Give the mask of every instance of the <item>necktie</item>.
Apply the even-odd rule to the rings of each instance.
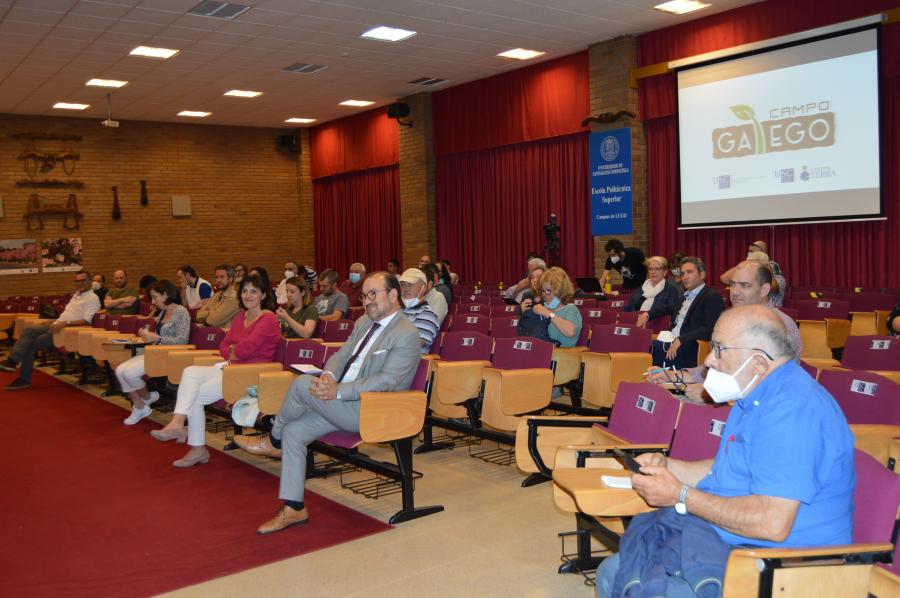
[[[347,362],[337,380],[339,384],[343,379],[350,367],[355,361],[366,346],[376,330],[381,326],[379,323],[375,322],[364,337],[362,341],[358,346],[355,352]]]

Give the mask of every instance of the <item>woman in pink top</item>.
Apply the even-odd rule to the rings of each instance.
[[[150,432],[157,440],[166,441],[175,439],[179,442],[187,442],[191,448],[186,455],[172,464],[177,467],[189,467],[199,463],[208,463],[209,453],[205,445],[205,419],[204,406],[222,399],[222,368],[229,363],[274,362],[277,347],[281,339],[279,322],[272,310],[264,284],[260,277],[252,275],[240,282],[239,302],[243,311],[235,317],[228,332],[220,345],[220,352],[225,361],[213,366],[190,366],[185,369],[178,389],[176,405],[172,419],[163,429]]]

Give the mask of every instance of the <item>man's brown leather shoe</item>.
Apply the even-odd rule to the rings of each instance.
[[[282,451],[273,447],[268,434],[250,435],[238,435],[234,436],[233,441],[242,449],[250,454],[281,459]]]
[[[306,507],[298,511],[293,509],[285,504],[279,511],[275,517],[261,525],[258,529],[258,533],[264,535],[280,531],[290,526],[307,524],[309,520],[309,513]]]

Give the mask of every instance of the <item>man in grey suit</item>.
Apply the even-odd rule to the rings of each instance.
[[[257,533],[268,534],[295,525],[307,523],[310,515],[303,502],[307,449],[308,444],[334,431],[359,432],[360,392],[407,390],[412,382],[420,359],[420,345],[418,331],[401,310],[399,280],[386,272],[375,272],[368,275],[362,285],[361,299],[366,312],[357,322],[350,337],[325,365],[325,372],[319,377],[303,375],[294,382],[283,403],[269,435],[235,436],[234,442],[248,453],[282,458],[279,498],[285,503],[276,516],[259,527]]]

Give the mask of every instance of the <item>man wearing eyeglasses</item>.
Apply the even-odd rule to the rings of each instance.
[[[353,332],[338,352],[328,360],[321,376],[302,375],[295,380],[285,399],[269,434],[256,436],[234,436],[235,443],[250,454],[282,458],[282,464],[279,495],[284,504],[275,517],[260,526],[257,533],[266,534],[308,522],[309,514],[303,502],[307,446],[317,439],[336,431],[359,432],[360,392],[407,390],[412,382],[420,359],[420,343],[417,329],[402,312],[400,303],[401,289],[397,278],[385,272],[375,272],[368,275],[362,283],[360,297],[366,313],[356,321]]]
[[[13,382],[6,386],[6,390],[21,390],[30,388],[34,359],[37,351],[50,351],[53,347],[53,334],[70,325],[89,325],[94,315],[100,308],[100,301],[97,294],[93,292],[91,274],[83,271],[76,274],[74,280],[76,291],[57,320],[50,324],[29,326],[24,329],[19,339],[11,351],[8,358],[0,362],[0,370],[13,373],[19,368],[19,375]]]
[[[633,489],[650,505],[660,509],[634,518],[621,541],[621,552],[603,562],[597,574],[599,596],[618,596],[627,584],[661,584],[659,595],[680,596],[713,578],[721,584],[729,551],[733,546],[792,547],[850,544],[851,540],[855,478],[853,436],[839,407],[827,391],[797,364],[793,347],[782,322],[773,310],[758,304],[725,311],[713,330],[705,387],[716,403],[734,401],[714,460],[680,461],[656,453],[639,455],[640,473],[631,475]],[[674,556],[662,546],[676,550],[674,561],[660,562]],[[666,571],[680,571],[683,575],[668,577]],[[692,579],[692,574],[702,570],[702,579]]]

